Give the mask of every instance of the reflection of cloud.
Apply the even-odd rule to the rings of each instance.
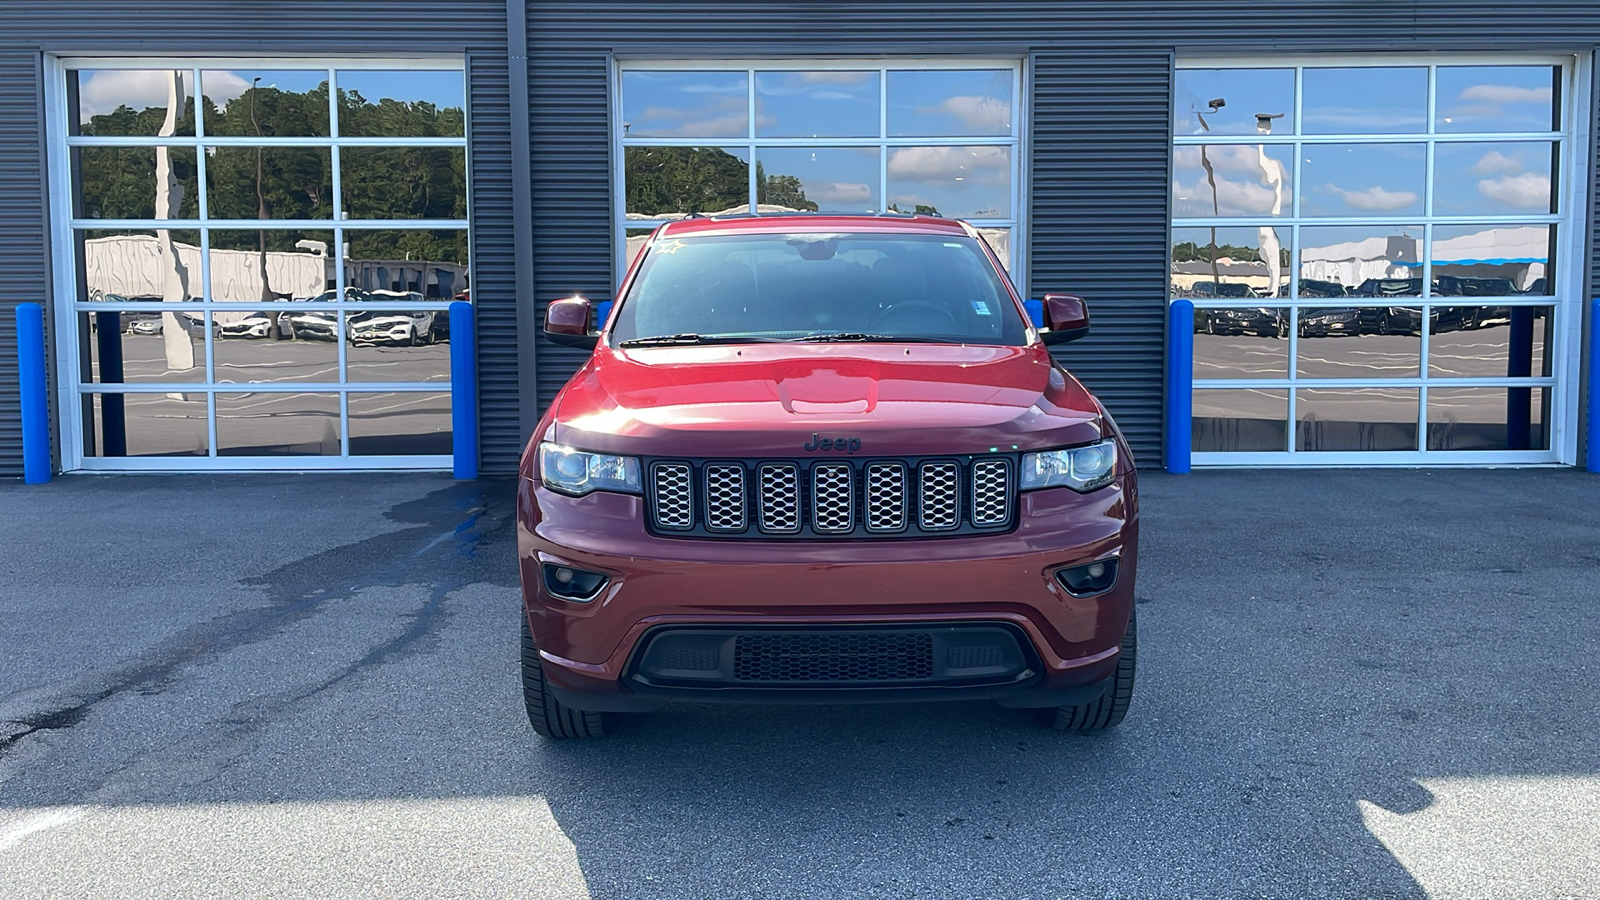
[[[1471,170],[1474,174],[1486,175],[1501,174],[1514,175],[1523,172],[1523,166],[1520,162],[1497,151],[1491,151],[1479,159]]]
[[[1230,180],[1218,177],[1216,181],[1216,215],[1235,215],[1270,213],[1276,198],[1275,192],[1270,188],[1257,183]],[[1173,195],[1179,205],[1177,215],[1213,215],[1211,186],[1202,175],[1193,184],[1185,184],[1175,178],[1173,182]]]
[[[954,96],[948,98],[936,106],[919,108],[921,113],[943,113],[957,118],[969,129],[976,132],[995,134],[1009,133],[1010,107],[1009,101],[989,96]]]
[[[1399,210],[1412,205],[1418,200],[1418,194],[1408,191],[1389,191],[1378,185],[1357,191],[1346,190],[1330,183],[1322,186],[1319,190],[1336,195],[1341,198],[1346,205],[1354,209],[1375,212],[1387,212]]]
[[[1551,194],[1551,183],[1549,177],[1533,173],[1526,173],[1518,175],[1505,175],[1499,178],[1478,181],[1478,189],[1481,194],[1504,205],[1518,208],[1549,210]]]
[[[207,97],[220,106],[225,106],[251,88],[251,83],[239,75],[229,71],[208,71],[202,74],[202,89]]]
[[[1390,109],[1323,107],[1313,112],[1306,112],[1303,117],[1303,123],[1321,125],[1340,132],[1364,132],[1378,126],[1385,130],[1422,130],[1427,124],[1424,116],[1404,110]]]
[[[993,181],[996,173],[1009,175],[1010,161],[1005,148],[940,146],[903,148],[892,151],[888,164],[888,171],[891,176],[912,181],[931,182],[944,182],[966,177],[983,176],[985,181]]]
[[[135,110],[166,106],[172,70],[100,70],[81,82],[79,95],[82,122],[87,122],[90,117],[111,112],[123,104]],[[180,97],[187,97],[187,73],[179,72]]]
[[[812,71],[797,73],[802,80],[808,83],[855,84],[862,83],[875,76],[877,72],[869,71],[835,71]]]
[[[1550,103],[1554,97],[1552,87],[1528,88],[1507,85],[1479,84],[1470,86],[1461,91],[1458,99],[1474,100],[1497,104],[1514,103]]]
[[[1186,146],[1178,148],[1175,154],[1175,167],[1203,169],[1203,160],[1208,161],[1216,173],[1237,173],[1259,178],[1264,175],[1257,145],[1224,144],[1206,146],[1203,158],[1200,146]],[[1278,148],[1269,148],[1268,159],[1274,160],[1287,167],[1287,162],[1277,160],[1273,153],[1279,153]]]
[[[869,185],[861,183],[824,182],[805,180],[802,185],[807,199],[818,202],[864,206],[872,202],[872,189]]]

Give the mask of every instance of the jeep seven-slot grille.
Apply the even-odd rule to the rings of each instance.
[[[655,531],[685,535],[755,538],[917,537],[1001,531],[1012,525],[1016,503],[1015,463],[1009,456],[970,458],[746,461],[736,460],[659,460],[647,464],[647,489],[650,523]]]

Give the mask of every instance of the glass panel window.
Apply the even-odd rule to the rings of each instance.
[[[79,314],[80,333],[90,335],[90,340],[80,344],[80,369],[86,382],[103,384],[138,383],[196,383],[205,381],[205,357],[204,346],[205,313],[199,311],[113,310]]]
[[[1554,293],[1553,267],[1557,225],[1506,225],[1450,226],[1440,225],[1433,228],[1432,247],[1433,293],[1442,296],[1503,296],[1513,294],[1550,295]]]
[[[1540,132],[1560,130],[1559,88],[1561,81],[1561,68],[1550,66],[1442,66],[1437,69],[1436,129],[1441,132]]]
[[[128,219],[198,219],[198,201],[196,157],[193,148],[161,146],[149,147],[91,147],[76,148],[73,152],[75,174],[74,213],[79,218]]]
[[[1232,135],[1261,133],[1265,123],[1277,122],[1274,116],[1283,116],[1289,127],[1277,126],[1278,131],[1292,131],[1295,74],[1293,69],[1179,69],[1175,78],[1174,135]]]
[[[209,235],[210,299],[217,303],[264,302],[313,299],[330,288],[335,277],[334,260],[330,255],[334,242],[333,231],[320,229],[255,229],[249,230],[211,229]]]
[[[877,137],[881,127],[881,104],[880,73],[876,71],[825,70],[757,72],[755,85],[757,109],[756,132],[758,137],[818,138],[825,137]]]
[[[378,393],[350,393],[348,400],[348,416],[350,435],[350,454],[355,455],[444,455],[452,452],[451,416],[451,396],[447,393],[410,391]]]
[[[292,382],[331,384],[338,382],[338,349],[336,344],[321,340],[293,340],[293,312],[285,306],[249,310],[229,309],[216,311],[212,315],[218,326],[213,347],[215,381],[219,383],[269,383]]]
[[[348,381],[352,383],[377,382],[396,382],[448,384],[450,375],[448,310],[390,308],[383,307],[350,312],[346,320]]]
[[[1425,150],[1423,144],[1309,144],[1303,146],[1300,182],[1300,212],[1302,216],[1363,217],[1420,215],[1423,211],[1425,184]]]
[[[1290,311],[1284,308],[1225,307],[1213,308],[1199,307],[1195,311],[1193,374],[1194,379],[1282,378],[1288,374]]]
[[[626,267],[631,268],[655,228],[631,228],[625,230],[626,250]]]
[[[1399,226],[1353,226],[1303,226],[1300,231],[1299,263],[1297,269],[1300,297],[1420,297],[1423,291],[1422,242],[1425,230],[1421,225]]]
[[[208,147],[206,168],[208,213],[212,219],[327,219],[332,217],[332,174],[331,151],[326,147]]]
[[[347,229],[344,233],[346,251],[344,279],[347,286],[347,299],[360,302],[470,299],[469,284],[468,233],[464,230],[378,229]]]
[[[205,70],[201,76],[206,135],[222,136],[324,137],[329,135],[328,77],[326,70],[238,70]]]
[[[1549,392],[1543,387],[1445,388],[1429,388],[1427,404],[1427,450],[1540,450],[1549,448]]]
[[[168,301],[181,302],[201,300],[199,231],[178,229],[152,229],[136,231],[83,230],[75,232],[78,247],[79,301],[107,303]]]
[[[891,137],[928,137],[1009,136],[1013,130],[1012,98],[1014,73],[1008,69],[992,70],[891,70],[888,74],[888,130]]]
[[[1422,133],[1427,130],[1428,69],[1424,68],[1351,67],[1347,68],[1308,68],[1303,70],[1302,97],[1302,134]]]
[[[253,393],[218,393],[215,398],[218,456],[335,456],[341,453],[339,395],[335,393],[304,393],[257,392]]]
[[[1301,378],[1410,378],[1419,375],[1421,337],[1411,330],[1420,316],[1420,307],[1363,306],[1303,307],[1299,309],[1297,371]]]
[[[1217,145],[1179,146],[1174,152],[1172,182],[1173,215],[1180,217],[1210,217],[1279,216],[1292,214],[1293,194],[1292,178],[1294,149],[1292,145]]]
[[[337,73],[339,100],[339,133],[345,136],[381,137],[460,137],[465,135],[465,94],[464,73],[460,71],[398,71],[342,70]]]
[[[625,137],[743,138],[749,134],[748,76],[745,71],[701,72],[664,71],[624,71],[622,75],[622,132]]]
[[[1192,227],[1172,229],[1172,245],[1170,263],[1170,289],[1172,297],[1234,299],[1287,296],[1289,292],[1288,248],[1285,239],[1287,230],[1271,226],[1254,227]]]
[[[1419,390],[1415,388],[1330,388],[1298,389],[1296,399],[1296,446],[1299,451],[1397,451],[1416,450],[1419,404]]]
[[[851,148],[812,148],[770,147],[759,150],[757,155],[758,207],[763,211],[877,212],[881,209],[878,187],[880,179],[880,150],[875,147]]]
[[[1545,214],[1556,212],[1556,197],[1552,175],[1557,145],[1545,142],[1501,142],[1497,143],[1440,143],[1435,150],[1433,211],[1437,216]]]
[[[654,219],[680,218],[697,213],[711,214],[750,211],[749,151],[742,148],[630,146],[625,152],[626,213],[629,218]]]
[[[99,393],[84,395],[86,421],[84,454],[89,457],[106,458],[144,457],[205,457],[208,453],[208,397],[204,392],[164,393]]]
[[[964,218],[1009,218],[1011,214],[1011,147],[950,146],[899,147],[891,150],[888,161],[888,186],[891,210]]]
[[[1553,335],[1553,307],[1515,306],[1433,306],[1429,318],[1429,376],[1436,378],[1482,377],[1487,378],[1549,377],[1552,373],[1548,351]]]
[[[68,123],[72,135],[100,136],[188,136],[194,134],[193,75],[190,69],[129,69],[75,70],[68,73],[69,105],[75,110]]]
[[[346,219],[462,219],[467,216],[466,157],[464,148],[430,147],[350,147],[341,150],[341,194]]]
[[[1288,389],[1233,389],[1229,390],[1197,390],[1193,392],[1192,409],[1192,451],[1197,452],[1261,452],[1284,451],[1287,447]]]

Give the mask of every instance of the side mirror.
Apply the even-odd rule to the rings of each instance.
[[[1046,330],[1041,331],[1041,339],[1047,344],[1058,344],[1074,341],[1087,336],[1091,327],[1086,303],[1081,297],[1065,294],[1046,294],[1043,301]]]
[[[553,301],[547,307],[544,329],[547,338],[556,344],[593,350],[598,343],[598,333],[590,332],[591,304],[587,298],[576,295],[571,297]]]

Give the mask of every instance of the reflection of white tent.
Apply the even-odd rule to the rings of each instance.
[[[1470,234],[1434,241],[1432,263],[1435,273],[1463,276],[1510,277],[1519,289],[1526,290],[1534,280],[1545,276],[1549,254],[1549,230],[1547,226],[1520,226],[1522,227],[1491,228]]]
[[[1370,237],[1359,241],[1341,242],[1320,247],[1301,247],[1300,278],[1332,282],[1355,288],[1368,279],[1420,277],[1420,239],[1407,236],[1395,235]]]
[[[129,298],[178,300],[199,298],[199,248],[185,243],[172,242],[178,263],[187,274],[188,297],[164,297],[163,289],[167,275],[159,239],[151,234],[128,234],[85,240],[85,285],[91,298],[114,294]],[[260,260],[258,251],[212,249],[210,263],[213,298],[220,302],[256,302],[262,298]],[[304,251],[268,251],[266,268],[271,291],[303,299],[323,292],[327,278],[327,259]]]

